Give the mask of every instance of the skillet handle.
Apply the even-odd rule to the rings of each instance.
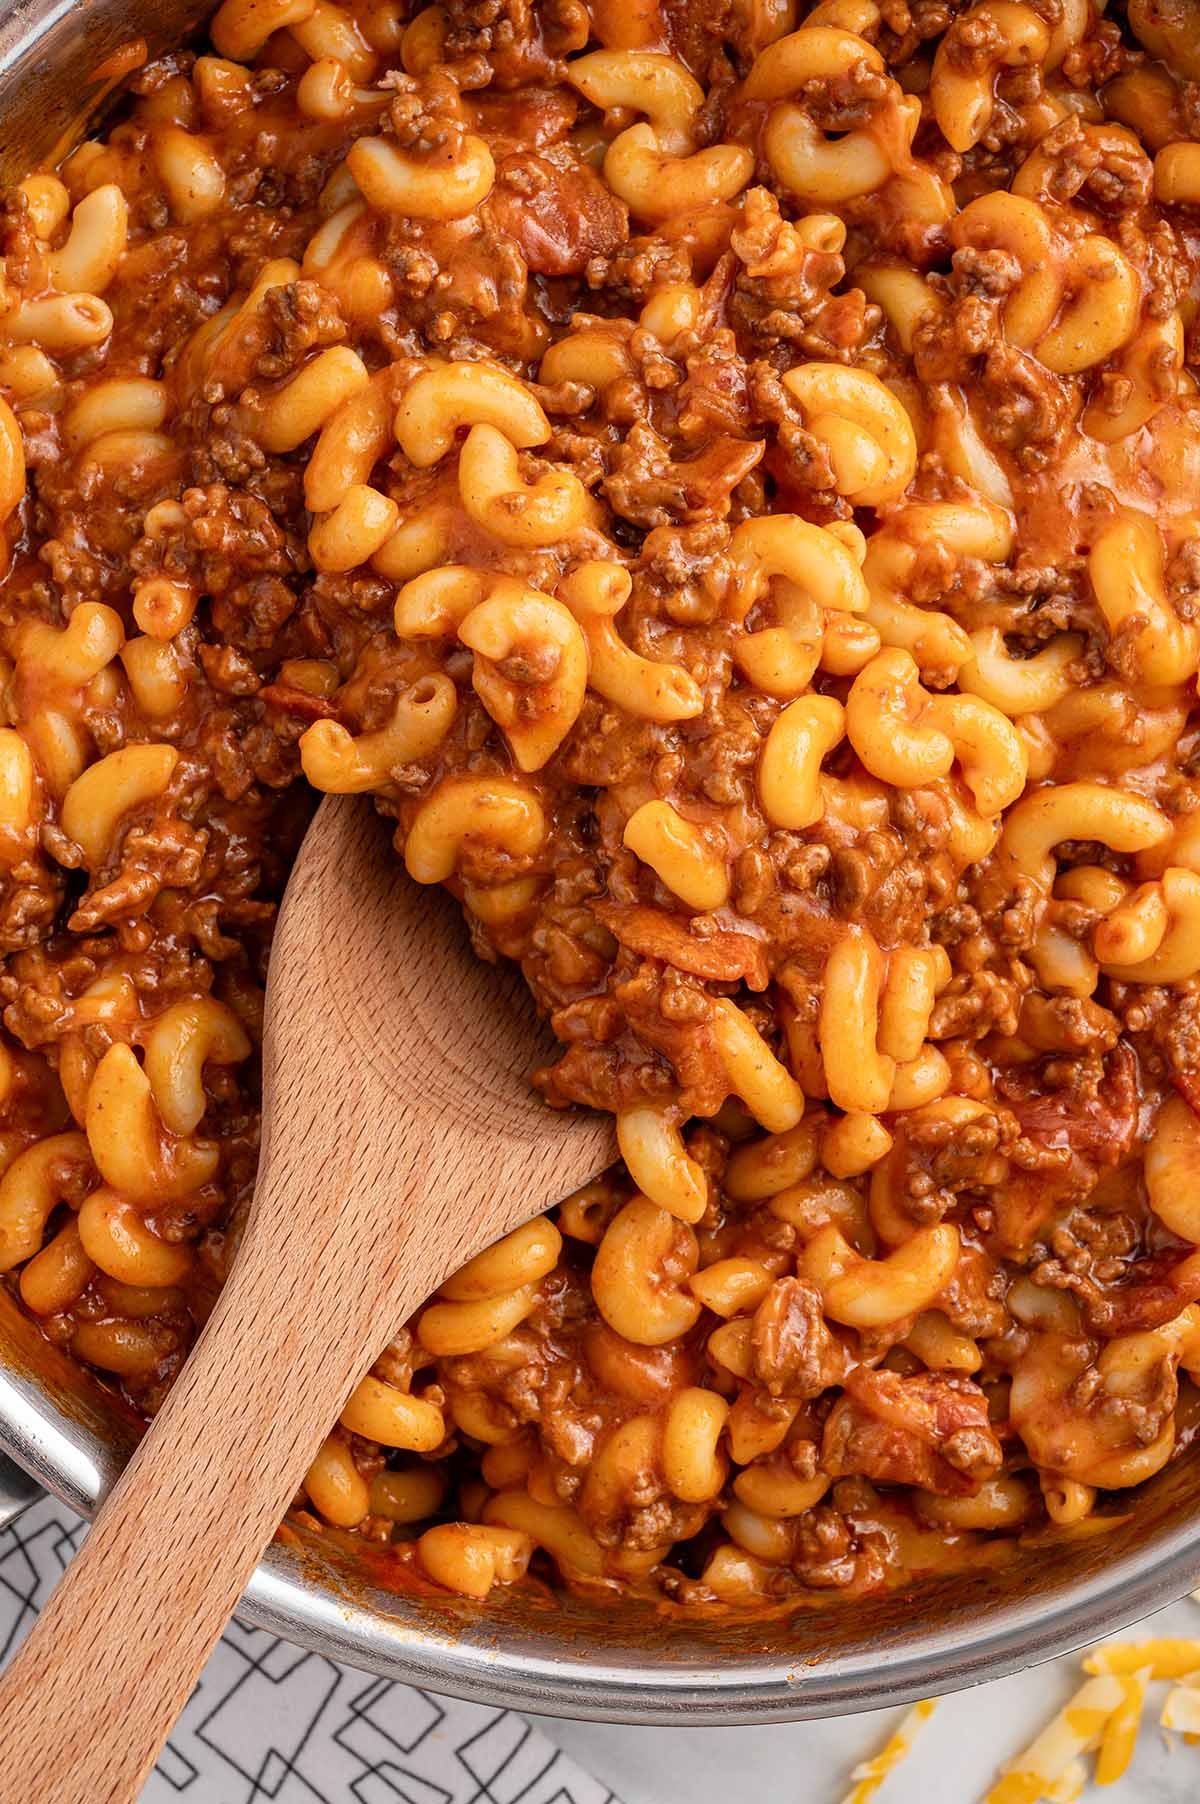
[[[8,1528],[24,1511],[45,1494],[39,1483],[7,1455],[0,1453],[0,1532]]]

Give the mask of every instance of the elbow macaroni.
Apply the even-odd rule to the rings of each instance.
[[[1151,1479],[1188,1440],[1179,1373],[1200,1373],[1199,1075],[1186,1023],[1200,970],[1200,809],[1193,770],[1199,662],[1194,223],[1200,180],[1180,85],[1200,68],[1170,19],[976,0],[918,46],[869,0],[698,13],[670,53],[654,6],[566,8],[550,38],[527,8],[493,28],[388,0],[223,0],[209,53],[153,69],[106,135],[18,185],[0,223],[0,510],[5,596],[0,613],[0,1265],[51,1339],[152,1411],[211,1304],[253,1186],[261,970],[302,815],[290,784],[377,801],[414,880],[453,888],[480,953],[520,964],[560,1046],[535,1081],[551,1103],[612,1110],[620,1163],[452,1273],[354,1388],[303,1481],[307,1518],[383,1543],[421,1596],[471,1605],[550,1560],[567,1582],[666,1591],[674,1608],[787,1601],[835,1580],[851,1597],[918,1564],[989,1558],[997,1536],[1082,1534],[1107,1493]],[[1105,1774],[1118,1765],[1137,1686],[1131,1672],[1099,1732]]]

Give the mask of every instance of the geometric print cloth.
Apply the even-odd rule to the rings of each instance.
[[[142,1804],[488,1804],[619,1804],[612,1792],[585,1773],[540,1731],[516,1713],[453,1700],[348,1668],[234,1621],[215,1650],[142,1796]],[[48,1497],[36,1503],[0,1535],[0,1666],[18,1645],[83,1536],[85,1525],[64,1505]]]

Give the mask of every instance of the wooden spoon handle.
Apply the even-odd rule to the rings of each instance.
[[[363,1362],[361,1324],[327,1319],[343,1313],[334,1302],[316,1326],[287,1294],[287,1275],[266,1264],[244,1270],[240,1260],[195,1351],[33,1630],[0,1681],[0,1788],[7,1804],[132,1804],[258,1560],[294,1494],[320,1439],[344,1401]],[[231,1429],[216,1436],[212,1424],[224,1420]]]

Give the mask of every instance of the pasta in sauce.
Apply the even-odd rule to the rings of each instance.
[[[408,14],[402,0],[223,0],[206,42],[138,70],[110,130],[4,195],[0,399],[4,724],[0,726],[0,1266],[46,1334],[154,1414],[229,1268],[255,1179],[255,1055],[271,923],[315,790],[372,796],[416,882],[451,885],[482,957],[519,960],[562,1048],[535,1080],[549,1103],[613,1111],[623,1164],[471,1262],[410,1323],[361,1382],[309,1471],[298,1506],[318,1521],[389,1546],[411,1579],[479,1598],[546,1561],[565,1583],[649,1587],[686,1606],[860,1593],[1087,1516],[1182,1452],[1191,1418],[1179,1386],[1200,1370],[1200,802],[1195,707],[1200,651],[1200,30],[1189,8],[1026,0],[713,1],[453,0]]]

